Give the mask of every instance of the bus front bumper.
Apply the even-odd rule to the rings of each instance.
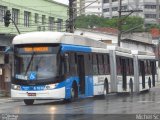
[[[62,88],[50,90],[36,91],[24,91],[11,89],[11,98],[14,99],[64,99],[65,97],[65,87],[62,87]]]

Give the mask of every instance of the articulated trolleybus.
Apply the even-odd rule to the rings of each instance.
[[[108,46],[107,49],[109,50],[111,71],[111,92],[129,92],[127,93],[139,92],[143,91],[148,90],[153,87],[155,87],[155,86],[158,81],[157,72],[157,68],[155,54],[151,52],[141,51],[135,50],[131,50],[118,47],[114,46]]]
[[[26,105],[32,105],[35,99],[61,99],[69,101],[75,100],[77,98],[83,98],[92,96],[97,95],[105,94],[111,90],[109,86],[110,82],[110,77],[109,54],[106,48],[106,44],[104,43],[80,36],[68,33],[52,32],[34,32],[30,33],[22,34],[17,36],[13,39],[14,53],[14,61],[13,76],[11,88],[11,97],[14,99],[23,99]]]

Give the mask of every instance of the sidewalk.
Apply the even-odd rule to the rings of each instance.
[[[0,97],[0,104],[13,102],[18,102],[22,100],[14,100],[9,97]]]

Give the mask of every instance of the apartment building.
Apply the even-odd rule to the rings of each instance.
[[[65,21],[67,18],[67,11],[68,7],[67,5],[52,1],[53,0],[0,0],[0,27],[1,25],[0,33],[7,34],[17,34],[17,32],[14,25],[11,23],[8,28],[4,26],[4,21],[3,17],[5,13],[6,10],[10,10],[11,12],[11,17],[18,27],[21,33],[36,31],[64,31],[65,26]]]
[[[76,0],[74,3],[74,7],[76,11],[76,15],[79,16],[85,14],[85,8],[84,10],[85,6],[85,0]]]
[[[121,9],[124,10],[143,10],[143,12],[136,12],[131,15],[138,16],[144,18],[146,24],[153,23],[159,23],[160,21],[160,0],[122,0],[122,5]],[[103,7],[102,5],[103,9],[103,16],[107,18],[109,18],[118,17],[119,3],[120,0],[103,0]],[[129,14],[127,13],[122,13],[122,15]]]
[[[75,3],[75,7],[77,12],[77,16],[82,15],[93,15],[102,16],[102,0],[77,0],[73,3]]]

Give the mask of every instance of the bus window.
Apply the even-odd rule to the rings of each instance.
[[[88,68],[89,68],[89,75],[92,75],[93,73],[92,65],[92,61],[93,59],[91,54],[89,54],[89,62],[90,64]]]
[[[147,61],[148,65],[148,74],[151,74],[151,65],[149,60]]]
[[[117,70],[117,75],[121,75],[122,74],[121,70],[122,72],[121,67],[121,58],[119,57],[116,58]]]
[[[103,59],[102,54],[98,54],[97,57],[98,55],[98,70],[100,75],[104,74],[104,70],[103,63],[104,60],[101,59]]]
[[[142,75],[142,68],[141,61],[138,61],[139,66],[138,64],[139,70],[139,75]]]
[[[128,70],[130,70],[130,66],[129,59],[125,59],[126,65],[126,72],[127,74],[125,75],[130,75],[130,71]]]
[[[130,65],[129,70],[130,75],[134,75],[134,71],[133,67],[134,69],[133,64],[133,60],[131,59],[129,59],[129,67]]]
[[[145,73],[146,74],[148,74],[148,64],[146,60],[144,60]]]
[[[110,72],[109,59],[109,55],[103,55],[104,57],[104,68],[105,74],[109,74]]]
[[[110,64],[109,55],[107,55],[107,64],[108,70],[108,74],[110,74]]]
[[[96,54],[93,54],[93,62],[92,60],[93,68],[93,74],[96,75],[98,74],[98,72],[97,59]]]
[[[77,69],[75,62],[76,64],[75,59],[75,53],[69,53],[69,70],[71,75],[77,75],[77,72],[76,67]]]
[[[85,59],[84,57],[85,61],[84,59],[85,65],[85,74],[88,75],[92,75],[92,63],[91,65],[92,59],[90,54],[85,54]]]

